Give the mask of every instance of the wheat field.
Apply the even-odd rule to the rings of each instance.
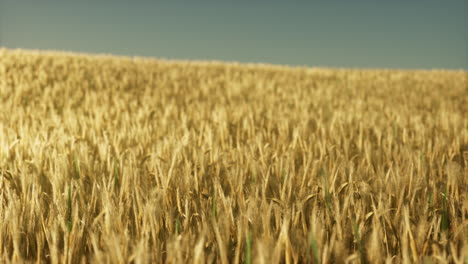
[[[0,49],[0,262],[5,263],[418,263],[468,263],[468,71],[365,70],[311,68],[213,62],[177,61],[97,55]]]

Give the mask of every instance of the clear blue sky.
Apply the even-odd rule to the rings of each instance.
[[[229,1],[216,0],[167,1],[81,0],[77,1],[41,0],[0,0],[0,47],[74,51],[79,52],[145,56],[173,59],[217,60],[331,67],[392,68],[431,68],[468,69],[468,0],[390,0],[347,0],[315,1],[245,0]]]

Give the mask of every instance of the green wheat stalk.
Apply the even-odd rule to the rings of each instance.
[[[311,231],[309,234],[309,241],[310,247],[312,251],[315,263],[319,264],[320,262],[318,246],[317,242],[313,233]]]
[[[361,239],[360,238],[358,227],[355,219],[353,219],[353,224],[354,234],[358,248],[360,255],[361,262],[362,264],[366,264],[367,262],[365,256],[365,254]]]
[[[66,223],[69,233],[72,229],[72,186],[70,185],[68,189],[67,202],[66,220]]]
[[[447,231],[449,228],[449,223],[447,205],[447,188],[445,187],[443,194],[442,213],[441,226],[440,226],[442,231]]]
[[[252,241],[251,234],[248,230],[246,238],[246,259],[245,263],[247,264],[251,264],[252,262]]]

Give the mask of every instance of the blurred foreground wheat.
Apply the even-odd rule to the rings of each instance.
[[[464,71],[334,70],[256,65],[225,64],[214,62],[176,62],[144,59],[0,49],[0,262],[97,263],[360,263],[411,263],[415,262],[468,263],[468,73]]]

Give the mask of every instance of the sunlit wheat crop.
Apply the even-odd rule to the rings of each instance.
[[[385,263],[468,263],[468,75],[467,71],[362,70],[303,68],[212,62],[192,62],[0,49],[0,262],[88,263]]]

